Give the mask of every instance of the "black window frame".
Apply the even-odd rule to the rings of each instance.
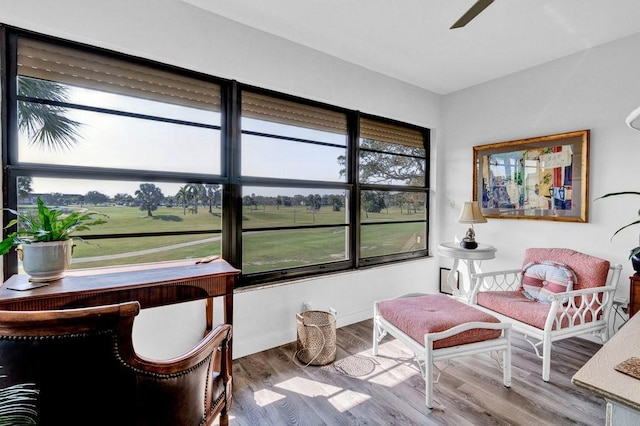
[[[240,270],[242,264],[242,187],[252,186],[273,187],[332,188],[349,192],[349,217],[346,224],[349,228],[348,258],[342,261],[250,274],[241,274],[236,281],[236,287],[246,287],[353,270],[430,256],[429,237],[430,130],[419,126],[274,91],[154,61],[0,24],[0,44],[2,48],[0,84],[1,96],[0,120],[2,143],[3,185],[3,207],[17,209],[16,176],[32,176],[108,180],[131,180],[149,182],[206,183],[222,185],[223,203],[222,229],[218,231],[222,237],[222,257]],[[17,37],[24,37],[103,55],[217,84],[221,91],[221,175],[175,172],[38,164],[22,164],[17,161],[17,55]],[[346,167],[347,171],[345,182],[333,182],[253,176],[244,176],[240,173],[241,157],[241,102],[243,90],[345,114],[347,120]],[[415,251],[364,258],[360,258],[360,236],[362,225],[360,218],[360,191],[378,189],[424,193],[425,199],[425,224],[426,248]],[[359,182],[359,125],[361,117],[418,130],[423,136],[426,166],[424,187],[366,184]],[[4,279],[18,272],[17,254],[11,252],[4,259]],[[112,235],[82,236],[86,239],[101,238],[142,237],[151,234]],[[213,233],[208,231],[186,231],[179,234],[196,234]],[[5,213],[3,220],[5,226],[11,218]]]

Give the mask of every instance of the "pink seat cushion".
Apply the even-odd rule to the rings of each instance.
[[[490,291],[486,292],[479,292],[477,296],[477,304],[481,306],[537,328],[543,330],[551,305],[528,299],[521,291]],[[568,324],[568,318],[564,315],[561,327],[566,327]],[[589,323],[592,319],[592,315],[587,311],[585,320]],[[580,323],[580,319],[578,315],[575,320],[576,325]],[[558,325],[554,322],[552,329],[556,329]]]
[[[498,319],[491,315],[441,294],[434,294],[381,301],[378,306],[380,315],[403,332],[419,343],[424,345],[424,334],[444,331],[461,324],[474,321],[492,323],[500,323]],[[501,330],[473,329],[434,342],[434,349],[456,346],[498,338],[501,334]]]

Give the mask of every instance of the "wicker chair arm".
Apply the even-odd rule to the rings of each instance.
[[[520,286],[521,278],[521,269],[512,269],[472,274],[472,281],[474,284],[470,294],[469,295],[469,303],[475,304],[477,299],[477,294],[481,291],[504,291],[515,290]]]
[[[513,269],[494,271],[479,273],[473,274],[473,277],[477,278],[481,278],[497,276],[501,275],[516,274],[520,273],[523,270],[520,268],[513,268]]]
[[[611,293],[616,291],[616,287],[610,286],[601,286],[599,287],[587,288],[578,290],[574,290],[566,292],[556,293],[549,295],[548,297],[550,301],[558,300],[562,300],[566,298],[574,298],[578,296],[583,296],[591,294],[604,293]]]
[[[552,304],[545,323],[545,330],[560,329],[569,329],[587,325],[597,320],[607,320],[611,308],[616,287],[612,286],[602,286],[552,294],[548,297]]]

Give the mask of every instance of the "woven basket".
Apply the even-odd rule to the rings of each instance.
[[[297,347],[296,356],[298,360],[307,365],[325,365],[334,361],[336,357],[336,311],[331,309],[331,312],[315,310],[310,310],[296,315],[297,325]]]

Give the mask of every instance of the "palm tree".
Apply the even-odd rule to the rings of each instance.
[[[183,215],[186,215],[186,210],[187,206],[190,201],[190,195],[188,190],[186,186],[180,187],[175,196],[177,202],[181,204],[183,208]]]
[[[18,106],[18,123],[19,131],[24,131],[28,136],[31,144],[39,144],[43,148],[47,148],[52,151],[71,149],[81,137],[77,129],[83,124],[65,116],[67,108],[51,104],[23,101],[19,101]],[[24,97],[51,100],[57,102],[69,102],[68,88],[60,83],[23,77],[19,78],[18,95]]]
[[[185,188],[190,196],[190,200],[193,201],[193,213],[196,214],[198,213],[198,205],[201,199],[203,199],[206,192],[205,188],[203,184],[187,184]]]
[[[30,196],[31,192],[33,191],[32,184],[32,178],[27,176],[21,176],[17,178],[17,182],[18,198],[21,199],[25,199]]]
[[[209,207],[209,213],[212,214],[213,212],[213,208],[220,194],[220,190],[218,185],[210,184],[204,184],[205,192],[205,198],[208,203]]]

